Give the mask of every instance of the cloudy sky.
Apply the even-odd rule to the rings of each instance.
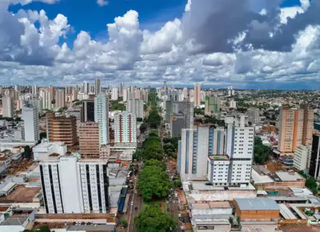
[[[31,84],[60,86],[80,83],[85,80],[91,81],[100,76],[103,83],[113,85],[120,81],[129,84],[158,86],[166,80],[172,86],[192,85],[195,81],[207,86],[225,87],[231,85],[237,88],[291,89],[320,89],[320,0],[177,0],[171,1],[151,0],[0,0],[0,85]]]

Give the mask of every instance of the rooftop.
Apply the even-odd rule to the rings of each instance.
[[[248,198],[246,199],[235,199],[241,211],[242,210],[279,210],[279,206],[277,204],[273,199],[265,198]]]
[[[27,220],[28,216],[21,216],[19,217],[10,217],[8,218],[4,221],[0,223],[0,225],[12,226],[23,225],[26,220]]]
[[[33,198],[39,193],[41,188],[39,187],[26,187],[23,185],[18,185],[16,189],[8,195],[4,197],[0,197],[0,203],[29,203],[33,202]]]
[[[279,171],[275,173],[280,179],[282,181],[296,181],[304,179],[304,178],[297,173],[295,172],[289,172]]]
[[[210,161],[211,160],[220,161],[225,161],[229,160],[229,157],[226,155],[215,155],[213,156],[209,156]]]
[[[4,192],[5,193],[7,192],[15,186],[16,184],[12,182],[6,182],[1,184],[0,185],[0,192]]]

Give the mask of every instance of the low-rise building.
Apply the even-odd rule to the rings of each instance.
[[[49,158],[52,154],[56,154],[61,156],[65,155],[67,151],[67,147],[65,143],[63,142],[47,142],[49,141],[45,139],[43,140],[42,140],[40,144],[39,144],[34,147],[33,148],[34,157],[34,161],[39,161],[48,160]]]
[[[226,202],[220,202],[198,203],[189,204],[189,208],[191,212],[191,222],[193,227],[193,231],[197,232],[204,231],[231,231],[231,225],[229,219],[232,215],[233,210],[229,202],[225,201]]]
[[[241,231],[248,231],[260,228],[260,231],[267,231],[269,232],[276,231],[278,221],[280,217],[280,208],[277,204],[273,199],[265,198],[256,198],[242,199],[238,198],[233,201],[235,208],[235,214],[239,219],[240,223]]]

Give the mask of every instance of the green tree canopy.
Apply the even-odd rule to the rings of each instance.
[[[149,166],[145,166],[141,172],[140,171],[138,182],[138,189],[140,194],[141,194],[144,201],[150,201],[155,198],[159,199],[167,197],[172,186],[172,183],[170,182],[168,174],[165,172],[161,166],[156,166],[153,165]]]
[[[156,206],[150,206],[145,209],[136,217],[134,221],[136,226],[138,230],[138,232],[168,232],[172,231],[176,228],[177,224],[173,219],[173,216],[162,212],[160,208]]]

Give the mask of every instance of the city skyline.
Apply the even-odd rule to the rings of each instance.
[[[0,51],[0,85],[31,85],[36,84],[40,86],[55,85],[68,85],[84,81],[93,82],[97,77],[101,78],[101,85],[122,82],[139,86],[161,86],[163,81],[167,81],[169,86],[190,85],[197,83],[218,88],[232,86],[237,89],[316,89],[320,78],[319,73],[318,42],[320,38],[319,17],[317,13],[320,8],[320,2],[306,0],[280,1],[213,1],[207,0],[202,2],[182,0],[166,3],[157,0],[153,3],[156,7],[141,0],[122,3],[115,1],[80,1],[76,9],[72,8],[73,1],[40,0],[36,1],[6,0],[0,4],[0,18],[4,23],[0,25],[0,40],[4,41]],[[86,22],[78,19],[84,12],[88,15]],[[226,19],[232,13],[235,17]],[[215,33],[207,33],[208,29]]]

